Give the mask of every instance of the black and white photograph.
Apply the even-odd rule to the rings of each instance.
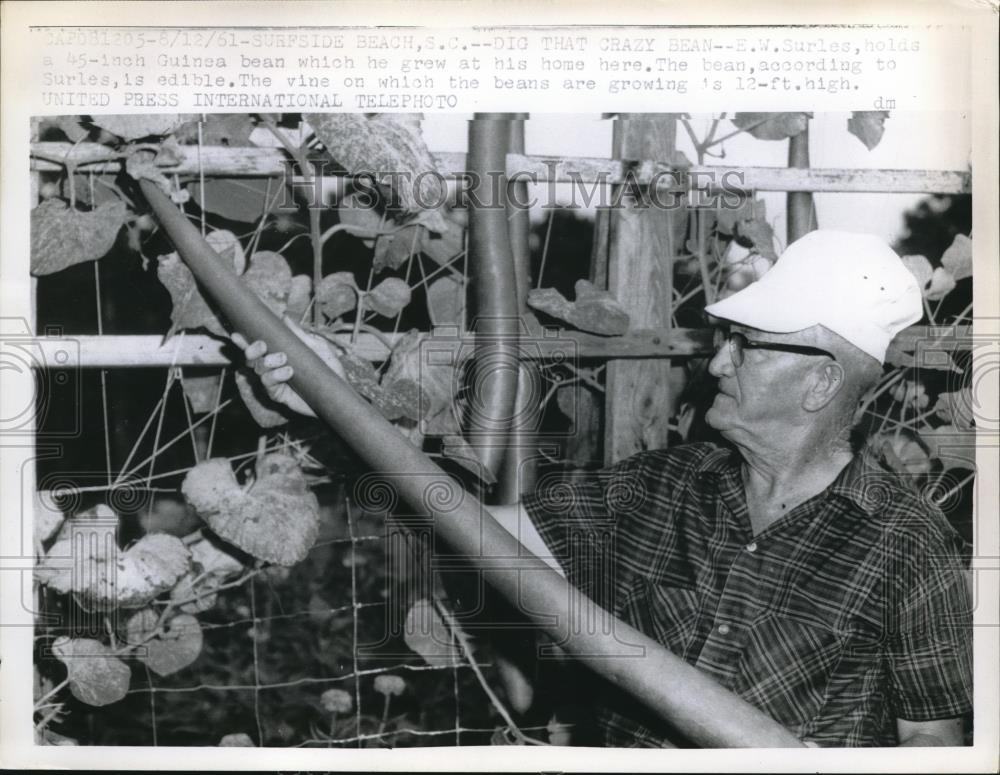
[[[164,749],[163,767],[204,767],[209,749],[247,748],[279,758],[239,760],[251,768],[307,761],[312,768],[505,767],[479,747],[520,748],[529,769],[624,767],[677,770],[695,750],[766,749],[953,749],[955,761],[996,743],[995,480],[981,452],[997,432],[995,294],[981,278],[981,239],[993,240],[996,224],[979,221],[980,174],[995,198],[995,170],[973,164],[983,117],[972,109],[922,109],[892,95],[842,110],[867,64],[918,55],[922,33],[878,30],[850,49],[833,27],[814,43],[776,27],[712,40],[712,30],[545,36],[538,68],[516,28],[479,42],[406,28],[216,31],[203,41],[171,38],[168,55],[144,50],[142,32],[44,29],[46,47],[72,58],[104,46],[114,60],[51,64],[31,113],[3,113],[20,124],[22,178],[22,316],[4,314],[0,370],[29,378],[29,392],[6,392],[0,435],[22,462],[4,465],[4,516],[17,616],[20,674],[32,697],[15,712],[33,750],[77,748],[86,766],[114,766],[115,751]],[[304,83],[353,66],[341,33],[393,81],[379,99]],[[592,90],[580,51],[595,55],[607,110],[562,98],[539,111],[536,96],[550,88]],[[448,102],[472,83],[526,96],[522,111]],[[765,110],[721,109],[701,92],[749,86]],[[800,87],[829,94],[803,110],[773,110],[770,94]],[[246,83],[222,77],[251,33],[269,47],[238,55]],[[447,82],[431,62],[439,43],[457,73]],[[806,770],[836,769],[836,758],[799,758]],[[626,749],[661,749],[654,759],[613,759]],[[296,61],[292,46],[329,47],[329,53]],[[285,90],[277,74],[299,69],[303,83]],[[730,759],[720,770],[763,766]]]

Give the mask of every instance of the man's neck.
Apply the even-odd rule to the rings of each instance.
[[[743,477],[747,503],[754,534],[759,533],[791,511],[798,505],[826,489],[836,478],[854,456],[846,447],[829,445],[829,440],[784,438],[781,446],[757,450],[741,449],[744,458]]]

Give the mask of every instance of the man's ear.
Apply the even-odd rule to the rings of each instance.
[[[820,411],[830,403],[844,387],[845,381],[845,372],[843,366],[835,361],[829,361],[813,371],[810,377],[809,388],[803,399],[803,409],[812,412]]]

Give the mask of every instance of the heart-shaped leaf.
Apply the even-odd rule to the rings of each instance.
[[[203,518],[218,535],[258,559],[287,566],[303,560],[316,541],[319,528],[319,505],[295,459],[287,455],[276,453],[265,455],[257,467],[257,478],[248,489],[239,485],[228,461],[222,457],[199,463],[186,475],[181,490]]]
[[[159,617],[152,609],[146,608],[139,611],[130,618],[126,625],[128,641],[132,644],[138,644],[134,652],[137,659],[142,662],[153,672],[160,676],[170,675],[192,664],[202,652],[203,636],[200,624],[194,616],[184,613],[174,616],[167,621],[162,629],[157,632]]]
[[[354,275],[350,272],[336,272],[324,277],[317,286],[315,295],[317,304],[321,312],[331,320],[335,320],[354,309],[357,304],[358,295]]]
[[[373,266],[376,273],[382,272],[387,268],[398,269],[421,250],[421,235],[427,230],[419,224],[414,224],[389,234],[382,234],[376,239]]]
[[[418,385],[420,390],[419,418],[423,432],[429,435],[460,435],[460,426],[453,405],[456,388],[456,366],[452,358],[440,358],[453,343],[449,341],[424,347],[420,333],[412,329],[397,341],[390,356],[390,362],[383,378],[383,384],[391,385],[400,380],[407,380]]]
[[[629,315],[607,291],[599,290],[586,280],[581,280],[576,283],[577,302],[569,302],[556,288],[530,289],[527,299],[528,306],[568,323],[581,330],[604,335],[622,335],[628,330],[630,319]]]
[[[755,138],[765,140],[782,140],[798,135],[808,127],[808,120],[812,117],[812,113],[800,112],[783,112],[767,113],[739,112],[734,114],[732,121],[736,127],[749,133]]]
[[[405,281],[399,278],[387,278],[369,292],[366,296],[366,304],[378,314],[387,317],[394,317],[411,301],[411,289]]]
[[[119,701],[126,696],[130,682],[131,672],[126,664],[115,656],[105,644],[93,639],[72,639],[62,636],[53,641],[52,653],[67,666],[67,677],[72,695],[82,702],[94,706],[103,706]]]
[[[877,146],[884,133],[884,124],[889,115],[889,111],[854,111],[848,120],[847,125],[848,131],[855,136],[870,150]]]
[[[102,258],[111,249],[126,218],[127,212],[125,203],[119,200],[105,202],[95,209],[85,212],[70,209],[67,203],[57,198],[51,198],[44,201],[31,211],[31,274],[38,276],[52,274],[73,265]]]
[[[465,306],[465,287],[463,282],[450,274],[433,281],[427,289],[427,298],[428,310],[432,318],[432,325],[460,324],[462,317],[462,312]]]
[[[352,174],[375,172],[377,183],[390,185],[403,217],[420,216],[422,224],[435,231],[442,231],[447,227],[439,210],[447,200],[447,189],[421,134],[418,120],[404,114],[377,114],[370,117],[364,114],[330,113],[326,114],[308,114],[303,116],[333,158]]]

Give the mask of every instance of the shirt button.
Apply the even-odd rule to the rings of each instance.
[[[756,542],[752,542],[746,546],[746,550],[751,553],[756,552],[758,546]]]
[[[727,624],[721,624],[717,629],[718,633],[724,636],[729,634],[730,630],[730,626]]]

